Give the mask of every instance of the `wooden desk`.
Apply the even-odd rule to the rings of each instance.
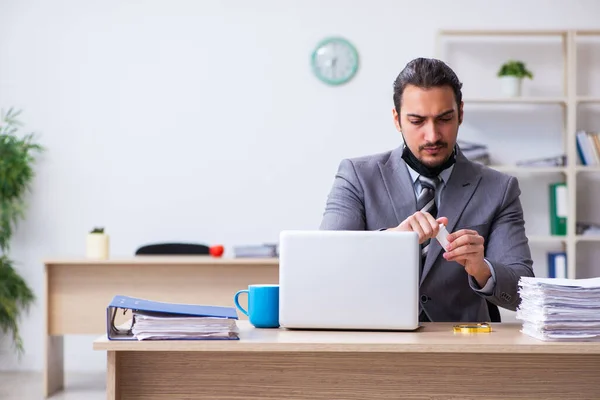
[[[600,343],[551,343],[539,341],[519,333],[519,324],[496,324],[491,334],[454,334],[449,323],[427,323],[420,331],[407,333],[383,332],[353,332],[265,330],[252,328],[247,321],[239,321],[241,332],[240,341],[107,341],[105,337],[94,341],[94,350],[107,350],[107,396],[108,400],[199,399],[228,400],[253,398],[270,399],[445,399],[565,399],[569,398],[596,399],[600,396]]]
[[[278,283],[278,259],[229,259],[204,256],[140,256],[130,258],[95,261],[84,259],[45,260],[46,340],[46,358],[44,368],[44,389],[46,398],[64,387],[63,334],[90,334],[99,335],[106,332],[106,307],[115,295],[127,295],[161,301],[223,305],[233,305],[233,296],[237,290],[246,288],[251,283]],[[247,297],[241,296],[241,300],[245,302]]]

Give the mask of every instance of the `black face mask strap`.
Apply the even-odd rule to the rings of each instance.
[[[448,168],[454,164],[456,160],[456,156],[457,150],[455,146],[451,155],[444,163],[439,166],[435,167],[429,167],[421,163],[416,156],[412,153],[408,147],[405,141],[403,148],[402,158],[410,167],[421,175],[430,178],[434,178],[438,176],[442,171]]]

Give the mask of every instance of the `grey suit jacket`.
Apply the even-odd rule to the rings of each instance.
[[[448,231],[453,232],[462,229],[473,229],[485,238],[485,258],[493,265],[496,281],[492,295],[487,295],[476,291],[464,268],[459,263],[446,261],[442,256],[442,249],[437,240],[432,240],[424,266],[420,284],[421,305],[432,321],[471,322],[491,320],[485,299],[499,306],[514,311],[519,304],[518,281],[520,276],[533,276],[532,261],[524,226],[522,206],[519,199],[520,191],[517,179],[466,159],[459,149],[453,171],[442,194],[437,216],[448,218]],[[395,227],[416,211],[416,197],[406,163],[401,157],[402,146],[389,152],[341,161],[326,206],[320,229],[325,230],[373,230]]]

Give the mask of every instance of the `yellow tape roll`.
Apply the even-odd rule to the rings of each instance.
[[[462,324],[454,325],[453,329],[454,333],[487,333],[492,332],[491,324],[485,323],[477,323],[475,324]]]

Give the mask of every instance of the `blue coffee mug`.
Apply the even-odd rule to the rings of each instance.
[[[236,308],[249,317],[250,324],[258,328],[279,328],[279,285],[260,284],[262,285],[249,285],[247,290],[240,290],[234,296],[234,301]],[[239,303],[239,296],[243,293],[248,294],[248,310],[245,310]]]

